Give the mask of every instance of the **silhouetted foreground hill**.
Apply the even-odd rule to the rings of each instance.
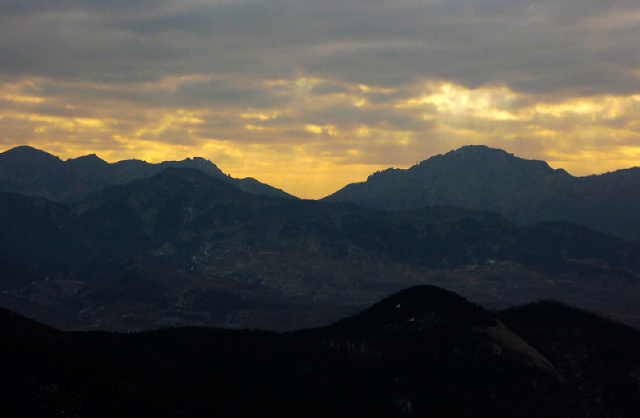
[[[431,206],[447,205],[479,210],[496,212],[519,224],[554,221],[566,221],[580,224],[614,235],[631,239],[640,239],[640,168],[626,169],[600,175],[575,177],[560,169],[554,171],[546,162],[521,159],[502,150],[489,148],[485,146],[466,146],[457,150],[430,158],[406,170],[390,169],[371,175],[365,182],[350,184],[323,200],[349,202],[370,208],[395,211]]]
[[[636,330],[588,312],[553,301],[544,301],[510,309],[500,312],[500,318],[514,331],[525,339],[551,361],[567,380],[578,387],[585,406],[585,411],[591,411],[592,416],[633,416],[632,411],[640,411],[640,333]]]
[[[496,316],[453,293],[432,286],[410,288],[386,299],[358,315],[325,328],[279,334],[266,332],[195,328],[177,328],[133,334],[60,332],[0,308],[0,367],[2,371],[0,398],[4,417],[59,416],[108,417],[148,416],[183,417],[237,416],[356,416],[379,417],[404,416],[483,416],[544,417],[636,416],[639,404],[640,332],[579,311],[550,304],[511,310]],[[510,324],[525,328],[526,333],[515,334]]]
[[[179,325],[233,326],[288,330],[328,324],[402,288],[425,283],[437,284],[491,307],[507,307],[548,297],[618,316],[633,324],[640,316],[640,250],[637,243],[609,236],[577,225],[558,223],[519,227],[496,214],[446,207],[400,212],[378,212],[348,204],[298,200],[252,195],[194,169],[170,168],[152,177],[120,186],[110,186],[79,203],[69,206],[40,198],[0,192],[0,305],[65,329],[92,329],[137,330]]]
[[[30,196],[41,197],[56,201],[70,203],[77,202],[88,196],[92,195],[109,185],[118,185],[153,176],[169,167],[197,169],[210,176],[232,184],[240,189],[252,194],[290,198],[296,198],[278,189],[262,183],[252,178],[238,179],[226,175],[213,163],[200,157],[190,158],[180,161],[169,161],[153,164],[138,160],[127,160],[109,164],[94,154],[64,161],[48,153],[28,146],[20,146],[4,152],[0,154],[0,191],[21,193]]]

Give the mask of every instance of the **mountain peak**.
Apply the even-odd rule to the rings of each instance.
[[[96,166],[105,166],[109,164],[100,158],[95,154],[91,154],[83,156],[72,159],[69,159],[65,162],[69,165],[86,167],[88,168]]]
[[[464,145],[458,149],[449,151],[447,154],[459,154],[482,155],[504,155],[513,156],[513,154],[509,153],[502,149],[494,148],[484,145]]]
[[[517,161],[533,163],[542,163],[547,166],[546,162],[534,160],[528,160],[517,157],[512,153],[510,153],[502,149],[492,148],[485,145],[465,145],[458,149],[450,151],[444,155],[445,157],[456,158],[468,158],[481,159],[502,160]]]
[[[504,150],[483,145],[465,145],[457,149],[451,150],[443,154],[438,154],[420,162],[416,165],[421,165],[429,163],[429,161],[445,158],[446,159],[472,157],[499,157],[497,158],[511,157],[515,158],[513,154],[509,153]]]
[[[0,154],[0,160],[13,161],[23,161],[27,160],[37,162],[51,162],[49,161],[62,162],[59,158],[46,152],[27,145],[23,145],[15,147]]]
[[[223,181],[217,178],[213,178],[203,171],[196,168],[190,167],[169,166],[148,179],[141,179],[143,180],[153,182],[163,182],[176,180],[193,186],[214,184],[219,187],[229,190],[237,191],[239,193],[242,191],[233,185]]]
[[[213,162],[201,157],[195,157],[193,158],[187,158],[183,160],[179,161],[167,161],[159,164],[162,166],[176,167],[193,168],[200,170],[205,173],[211,176],[218,177],[227,177]]]
[[[503,174],[512,173],[516,175],[522,174],[531,175],[531,174],[540,175],[552,174],[554,171],[545,161],[524,159],[516,156],[501,149],[492,148],[484,145],[468,145],[455,150],[450,151],[443,155],[437,155],[421,162],[408,170],[428,167],[433,168],[442,169],[441,164],[445,164],[445,169],[451,169],[452,165],[457,170],[465,170],[464,175],[476,175],[486,173],[494,173]]]
[[[403,290],[384,299],[365,311],[336,325],[340,329],[346,329],[360,332],[364,330],[375,331],[392,330],[419,331],[424,328],[431,328],[435,326],[452,326],[453,324],[469,326],[488,326],[495,325],[495,318],[487,311],[469,302],[464,298],[453,292],[431,285],[420,285]]]

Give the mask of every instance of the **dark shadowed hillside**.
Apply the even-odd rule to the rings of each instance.
[[[210,176],[228,182],[250,194],[295,198],[281,190],[262,183],[252,178],[236,179],[225,174],[213,163],[200,157],[178,161],[169,161],[153,164],[138,160],[127,160],[114,163],[107,163],[95,155],[89,155],[64,161],[43,151],[27,146],[20,146],[4,152],[0,154],[0,192],[15,192],[31,196],[42,197],[52,200],[69,203],[78,201],[97,192],[108,185],[126,184],[132,181],[150,177],[170,167],[197,169]]]
[[[527,160],[513,156],[504,151],[483,146],[467,146],[443,155],[435,156],[406,170],[390,169],[370,175],[366,182],[351,184],[329,196],[325,200],[355,203],[369,208],[394,211],[430,206],[448,205],[472,209],[496,212],[519,224],[553,221],[565,221],[581,224],[611,234],[631,239],[640,239],[640,169],[636,168],[585,177],[575,177],[562,170],[554,170],[542,161]]]
[[[359,314],[328,327],[282,334],[257,331],[198,328],[176,328],[132,334],[96,332],[60,332],[0,308],[0,366],[3,371],[0,394],[3,416],[81,416],[85,417],[130,416],[198,417],[221,416],[305,416],[318,417],[355,416],[379,417],[424,416],[448,417],[453,416],[574,417],[602,416],[635,417],[640,399],[638,380],[640,333],[590,314],[546,304],[504,312],[498,317],[451,292],[431,286],[419,286],[397,293]]]
[[[631,416],[640,409],[640,333],[636,330],[610,320],[561,303],[550,301],[545,301],[509,309],[500,313],[499,317],[512,329],[548,358],[571,384],[575,385],[585,405],[585,410],[592,411],[593,416]]]

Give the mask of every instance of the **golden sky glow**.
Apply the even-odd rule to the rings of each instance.
[[[546,102],[514,92],[503,86],[471,89],[448,82],[430,83],[415,87],[416,96],[382,103],[371,103],[359,94],[368,89],[365,85],[347,86],[347,92],[328,95],[315,102],[296,86],[297,103],[267,110],[237,108],[182,108],[141,106],[121,101],[124,110],[107,101],[101,107],[94,106],[89,116],[83,103],[75,103],[68,97],[39,97],[36,89],[28,94],[11,84],[3,87],[0,99],[5,104],[0,117],[4,149],[23,144],[31,144],[65,159],[93,153],[110,162],[133,158],[154,162],[201,156],[214,162],[224,171],[235,177],[253,177],[304,198],[318,198],[332,193],[350,182],[363,181],[372,172],[392,166],[406,168],[432,155],[473,143],[501,148],[523,157],[548,161],[555,168],[563,168],[575,175],[588,175],[637,165],[640,149],[638,131],[640,116],[640,96],[600,96],[584,98],[569,97],[560,101]],[[304,114],[331,112],[336,107],[343,111],[362,109],[365,113],[394,115],[410,126],[403,128],[375,118],[355,121],[338,116],[335,123],[305,123]],[[48,115],[38,110],[44,102],[48,108],[64,109],[59,115]],[[424,149],[424,137],[438,140],[435,147]],[[28,81],[25,85],[37,87],[38,81]],[[294,85],[306,85],[304,79]]]
[[[469,144],[483,144],[505,150],[523,158],[542,160],[580,176],[640,165],[640,64],[636,46],[640,43],[640,6],[618,0],[596,5],[580,5],[567,1],[451,1],[305,2],[237,0],[233,2],[171,1],[155,4],[140,1],[111,5],[96,1],[72,1],[63,6],[37,0],[29,6],[0,0],[0,152],[19,145],[31,145],[65,159],[93,153],[110,162],[134,158],[154,162],[200,156],[210,160],[233,177],[252,177],[303,198],[320,198],[385,167],[407,168],[427,158]]]

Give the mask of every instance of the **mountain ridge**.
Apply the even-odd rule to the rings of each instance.
[[[502,150],[473,145],[429,158],[407,169],[390,169],[372,174],[365,182],[351,184],[321,200],[349,202],[373,209],[391,211],[406,210],[427,206],[447,205],[496,212],[521,225],[552,221],[567,221],[584,225],[607,233],[634,240],[640,237],[640,168],[625,169],[605,174],[575,177],[561,169],[552,169],[546,162],[519,158]]]
[[[13,148],[0,154],[0,191],[21,193],[67,203],[75,203],[109,185],[123,184],[151,176],[169,167],[197,169],[212,177],[223,180],[252,194],[283,197],[296,199],[296,197],[274,187],[264,184],[253,178],[236,179],[223,173],[215,164],[201,157],[187,158],[180,161],[166,161],[154,164],[134,159],[109,163],[92,154],[64,161],[57,157],[44,151],[26,145]]]

